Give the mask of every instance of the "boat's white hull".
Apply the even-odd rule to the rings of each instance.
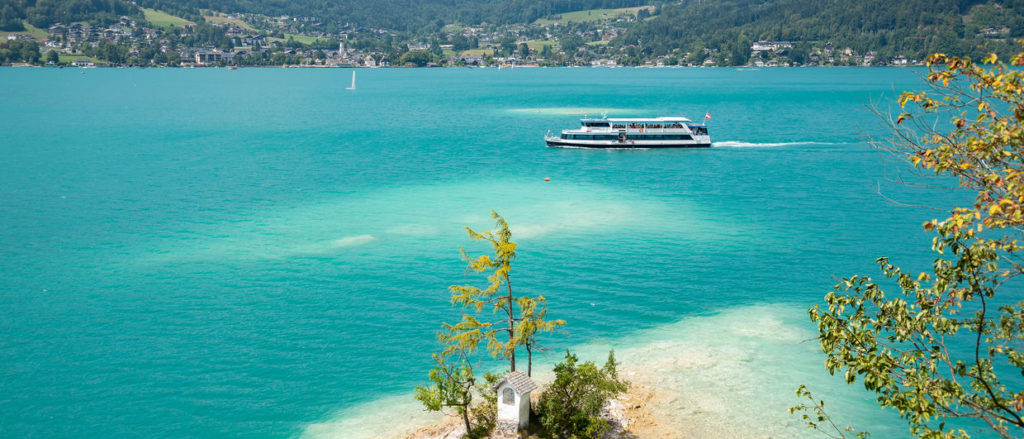
[[[546,136],[545,139],[547,146],[552,147],[598,148],[679,148],[702,147],[711,147],[710,136],[695,136],[691,139],[687,140],[626,140],[622,141],[616,140],[592,140],[564,139],[560,137],[550,136]]]

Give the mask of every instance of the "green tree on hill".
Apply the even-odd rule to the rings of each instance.
[[[0,31],[21,31],[25,29],[22,21],[23,14],[21,14],[10,4],[5,4],[0,10]]]
[[[399,65],[404,65],[408,63],[411,63],[419,67],[425,66],[435,60],[434,55],[428,51],[422,50],[414,50],[403,53],[399,59]]]
[[[0,44],[0,62],[19,62],[36,63],[41,57],[38,44],[34,41],[12,40]]]
[[[524,42],[525,43],[520,43],[520,44],[518,48],[518,55],[521,59],[525,59],[529,56],[530,50],[528,44]]]

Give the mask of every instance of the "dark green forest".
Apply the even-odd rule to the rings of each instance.
[[[22,20],[26,21],[35,26],[45,28],[57,22],[67,23],[83,21],[101,25],[117,22],[120,16],[128,16],[136,18],[142,18],[142,11],[131,3],[123,0],[0,0],[0,30],[9,31],[23,30]]]
[[[877,51],[883,56],[902,54],[920,58],[932,52],[977,56],[992,50],[1005,56],[1014,52],[1013,40],[1024,37],[1024,0],[987,1],[983,0],[721,0],[713,1],[683,0],[683,2],[663,5],[659,14],[617,38],[614,43],[619,46],[637,45],[644,56],[666,54],[677,48],[699,53],[705,48],[716,49],[734,65],[746,64],[751,43],[759,40],[790,41],[796,44],[789,57],[802,63],[813,43],[819,46],[831,42],[840,47],[849,47],[858,52]]]

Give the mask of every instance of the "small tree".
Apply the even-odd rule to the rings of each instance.
[[[555,380],[545,390],[540,399],[539,408],[541,423],[552,437],[580,439],[587,438],[599,438],[610,428],[607,422],[599,417],[600,412],[607,400],[626,390],[629,384],[618,378],[614,351],[610,351],[607,363],[600,369],[591,360],[578,365],[578,358],[567,350],[565,361],[555,366]]]
[[[464,350],[456,350],[454,354],[432,354],[436,365],[429,373],[429,378],[432,384],[428,387],[416,386],[414,398],[418,400],[430,411],[439,411],[445,408],[454,408],[463,419],[467,433],[472,431],[469,415],[470,407],[474,385],[473,369]]]
[[[466,314],[460,322],[454,325],[445,324],[441,340],[453,349],[465,349],[471,352],[476,349],[480,342],[486,340],[490,354],[496,358],[508,358],[510,371],[516,371],[516,347],[525,346],[528,354],[528,371],[532,371],[532,351],[537,345],[536,334],[554,331],[565,324],[564,320],[546,321],[546,299],[542,297],[514,296],[510,281],[511,262],[516,256],[517,243],[511,242],[511,232],[507,223],[497,212],[491,211],[492,216],[496,222],[496,232],[477,232],[467,227],[466,231],[472,239],[489,241],[494,251],[494,257],[485,254],[473,259],[462,249],[463,259],[469,261],[469,268],[477,272],[494,271],[487,279],[490,283],[485,290],[472,286],[450,286],[452,304],[473,308],[479,313],[489,304],[493,312],[502,316],[502,322],[486,322]],[[508,335],[504,342],[498,338],[502,334]]]
[[[488,255],[472,258],[462,249],[463,259],[469,261],[469,268],[476,272],[493,271],[487,278],[490,283],[485,290],[472,286],[450,286],[452,304],[474,308],[480,313],[486,305],[491,305],[493,313],[502,313],[503,322],[483,322],[467,314],[463,315],[462,321],[455,325],[445,324],[446,333],[442,338],[443,342],[459,349],[475,350],[480,342],[486,340],[492,356],[508,359],[510,371],[516,371],[515,349],[520,343],[516,329],[516,323],[519,319],[510,282],[511,261],[516,257],[516,244],[510,241],[511,233],[507,222],[493,210],[491,217],[495,218],[497,231],[478,233],[468,227],[464,228],[472,239],[489,241],[494,250],[494,258]],[[507,341],[500,341],[497,336],[499,332],[507,334]],[[503,284],[506,288],[506,293],[500,293]]]
[[[848,384],[860,377],[867,389],[876,392],[879,405],[896,409],[909,424],[911,433],[923,438],[968,437],[967,432],[945,426],[944,418],[972,418],[987,424],[993,434],[1007,438],[1024,435],[1024,392],[1018,374],[1024,374],[1024,302],[1017,302],[1020,290],[999,292],[1024,271],[1017,242],[1024,230],[1024,72],[998,64],[988,69],[965,59],[936,54],[929,58],[931,92],[902,94],[899,101],[902,108],[913,111],[902,114],[890,125],[896,135],[892,150],[907,157],[916,168],[956,177],[963,187],[978,191],[973,206],[954,208],[946,219],[924,222],[924,229],[935,233],[933,249],[939,253],[930,272],[913,276],[881,257],[878,262],[885,276],[897,280],[898,293],[890,296],[868,277],[854,276],[844,280],[825,296],[826,308],[815,306],[809,310],[811,319],[817,323],[822,350],[827,354],[825,365],[830,373],[843,373]],[[941,132],[929,121],[938,113],[952,114],[951,132]],[[1024,52],[1012,58],[1014,66],[1024,65]],[[998,58],[991,53],[984,63],[994,65]]]
[[[535,350],[542,350],[536,338],[536,334],[545,332],[550,333],[565,325],[565,320],[553,320],[549,321],[545,319],[547,311],[546,304],[546,300],[542,295],[535,298],[524,297],[519,299],[519,305],[522,312],[522,316],[516,328],[517,334],[515,338],[520,341],[527,351],[528,366],[527,367],[527,375],[532,377],[532,356]]]

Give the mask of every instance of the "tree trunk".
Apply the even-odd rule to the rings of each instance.
[[[528,373],[527,371],[528,376],[532,377],[532,351],[531,344],[526,342],[525,346],[528,354]]]
[[[468,415],[468,406],[467,406],[460,410],[465,424],[466,430],[466,436],[470,436],[469,435],[471,431],[470,421]]]
[[[510,351],[510,372],[516,371],[515,348],[513,345]],[[509,335],[509,343],[511,344],[513,340],[514,336],[514,330],[510,330]],[[514,322],[510,316],[509,322],[510,328],[513,323]]]
[[[515,320],[514,319],[513,297],[509,278],[506,274],[506,282],[508,293],[508,316],[509,338],[509,343],[512,344],[514,337],[514,331],[515,333],[514,324]],[[513,345],[510,351],[510,372],[516,371],[515,350],[517,346]]]

